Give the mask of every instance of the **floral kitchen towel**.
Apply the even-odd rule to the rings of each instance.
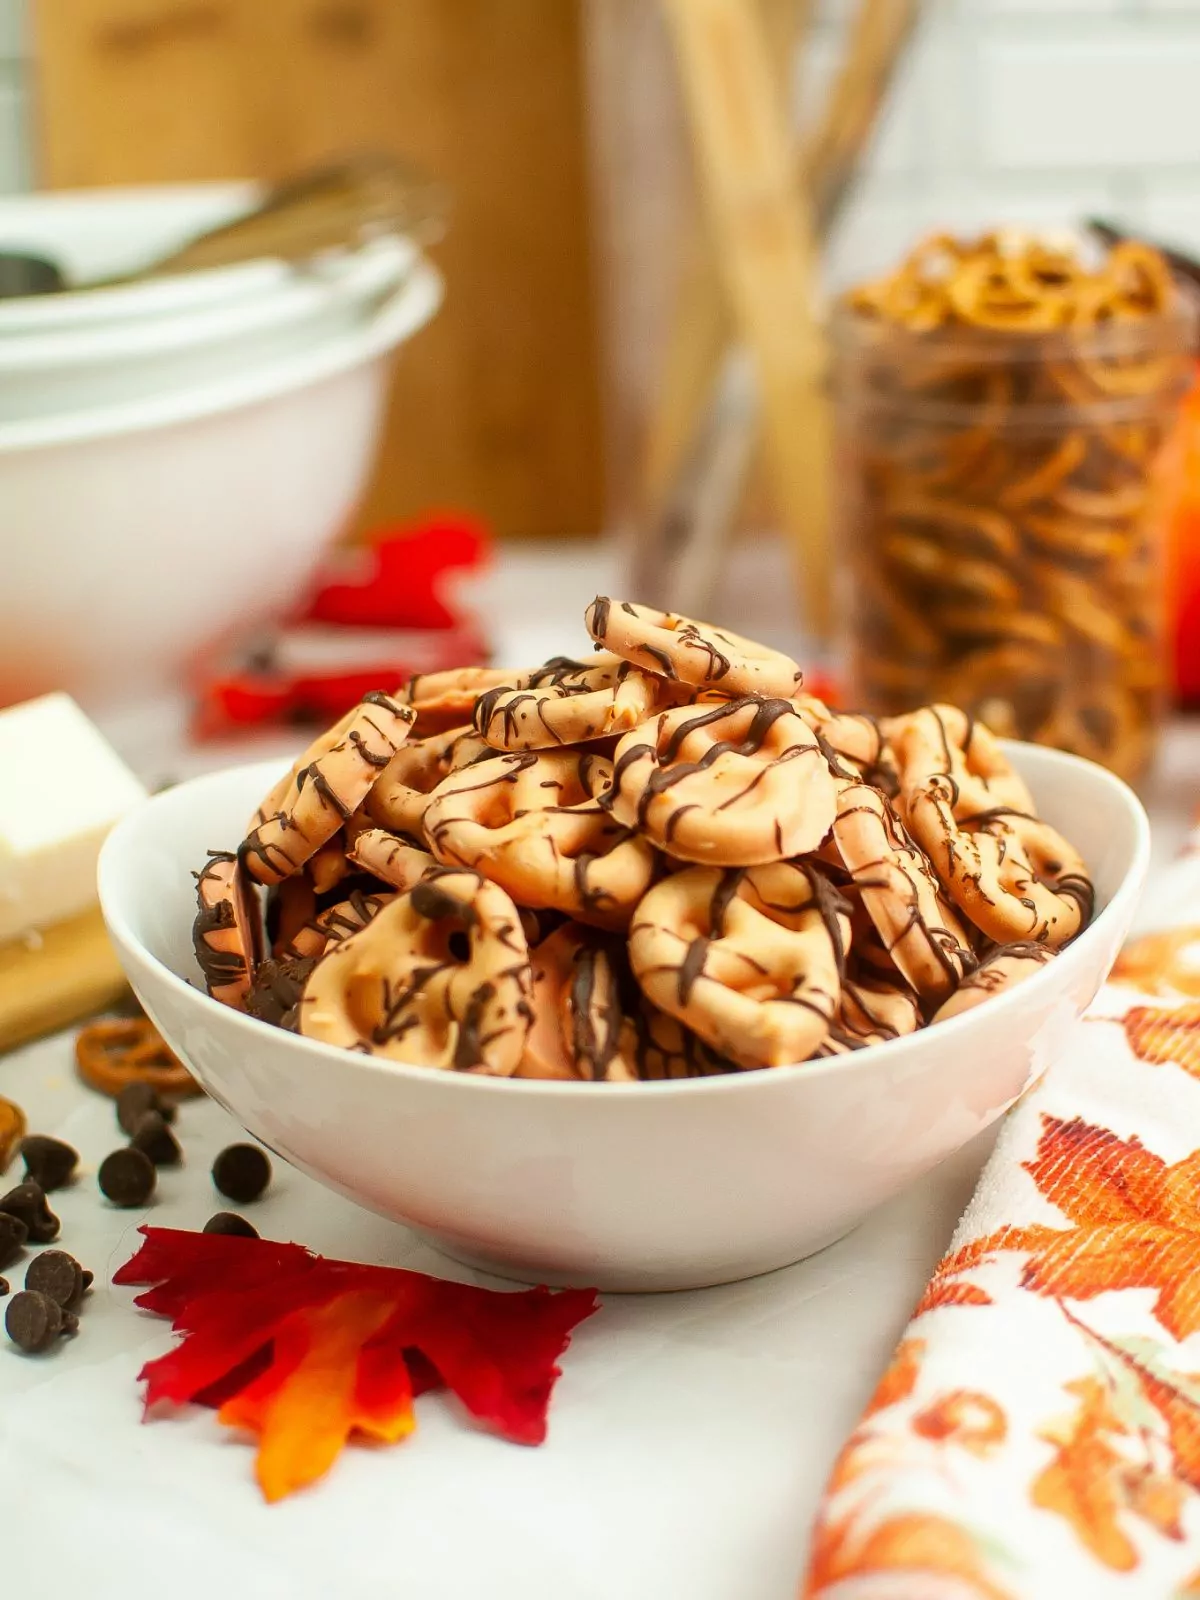
[[[803,1597],[815,1600],[1200,1600],[1200,926],[1182,925],[1142,939],[1127,949],[1067,1055],[1009,1117],[981,1184],[861,1421],[836,1463],[816,1521]],[[1200,856],[1182,860],[1170,897],[1199,919]]]

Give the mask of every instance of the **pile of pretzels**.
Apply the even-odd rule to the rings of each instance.
[[[569,1082],[644,1082],[773,1067],[879,1044],[963,1011],[1029,976],[1083,929],[1093,912],[1093,889],[1077,851],[1037,815],[1029,791],[986,728],[951,706],[933,706],[886,721],[835,711],[802,691],[802,672],[791,658],[714,625],[600,596],[585,613],[595,652],[516,673],[475,667],[416,679],[396,694],[372,693],[308,750],[262,802],[237,850],[213,851],[197,878],[196,956],[213,998],[328,1045],[434,1069]]]
[[[1078,247],[988,233],[975,240],[936,235],[920,244],[895,271],[846,295],[843,307],[843,542],[854,576],[849,665],[860,702],[888,714],[928,699],[951,699],[982,716],[998,733],[1054,745],[1103,763],[1129,779],[1141,776],[1150,758],[1163,695],[1161,511],[1178,465],[1166,449],[1191,367],[1192,317],[1162,255],[1141,243],[1122,242],[1092,263]]]

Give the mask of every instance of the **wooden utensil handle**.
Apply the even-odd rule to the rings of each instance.
[[[824,634],[830,616],[827,516],[831,431],[823,390],[824,346],[815,315],[812,241],[806,209],[793,185],[788,132],[760,30],[746,0],[664,0],[681,68],[685,98],[719,270],[741,333],[754,356],[762,396],[764,439],[782,518],[802,573],[802,597],[813,629]]]

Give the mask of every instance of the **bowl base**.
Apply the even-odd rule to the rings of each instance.
[[[423,1242],[456,1263],[499,1278],[528,1286],[543,1285],[554,1288],[590,1288],[606,1294],[636,1294],[683,1292],[706,1289],[756,1278],[795,1265],[831,1247],[854,1231],[862,1219],[857,1218],[829,1234],[790,1248],[780,1257],[751,1263],[674,1266],[670,1265],[621,1268],[557,1267],[498,1255],[464,1245],[444,1235],[422,1229],[412,1230]]]

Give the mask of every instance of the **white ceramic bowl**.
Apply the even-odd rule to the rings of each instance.
[[[203,305],[169,316],[158,316],[0,338],[0,424],[43,418],[184,391],[312,350],[335,337],[364,328],[383,300],[394,294],[418,258],[411,240],[377,239],[338,263],[338,272],[327,275],[318,268],[293,272],[269,294],[239,294],[227,301]]]
[[[82,284],[142,268],[199,233],[247,211],[261,194],[262,186],[251,183],[202,183],[183,185],[115,187],[0,197],[0,249],[43,255],[58,263],[70,284]],[[211,305],[275,293],[293,272],[283,261],[266,259],[133,285],[0,301],[0,338],[65,329],[86,332],[101,325],[191,313]],[[336,258],[321,266],[326,275],[338,272]]]
[[[1076,1020],[1104,981],[1130,923],[1148,859],[1149,827],[1138,800],[1117,778],[1077,758],[1029,746],[1010,746],[1010,753],[1032,788],[1042,814],[1068,832],[1087,860],[1097,886],[1099,913],[1082,937],[1023,985],[954,1020],[905,1039],[832,1060],[726,1077],[648,1085],[578,1085],[456,1076],[343,1052],[269,1027],[210,1000],[200,989],[191,942],[194,870],[209,848],[230,847],[241,837],[247,817],[279,773],[275,764],[240,767],[197,779],[152,798],[115,828],[100,857],[99,893],[110,933],[133,987],[165,1037],[215,1098],[276,1153],[354,1201],[413,1227],[453,1258],[516,1278],[626,1290],[682,1289],[739,1279],[789,1264],[837,1240],[873,1209],[994,1122],[1064,1049]]]
[[[0,427],[0,704],[61,687],[92,709],[104,709],[178,689],[201,655],[228,635],[286,609],[306,584],[321,553],[343,530],[370,470],[386,394],[390,353],[429,321],[441,299],[441,279],[422,261],[361,327],[320,342],[308,351],[152,399]]]

